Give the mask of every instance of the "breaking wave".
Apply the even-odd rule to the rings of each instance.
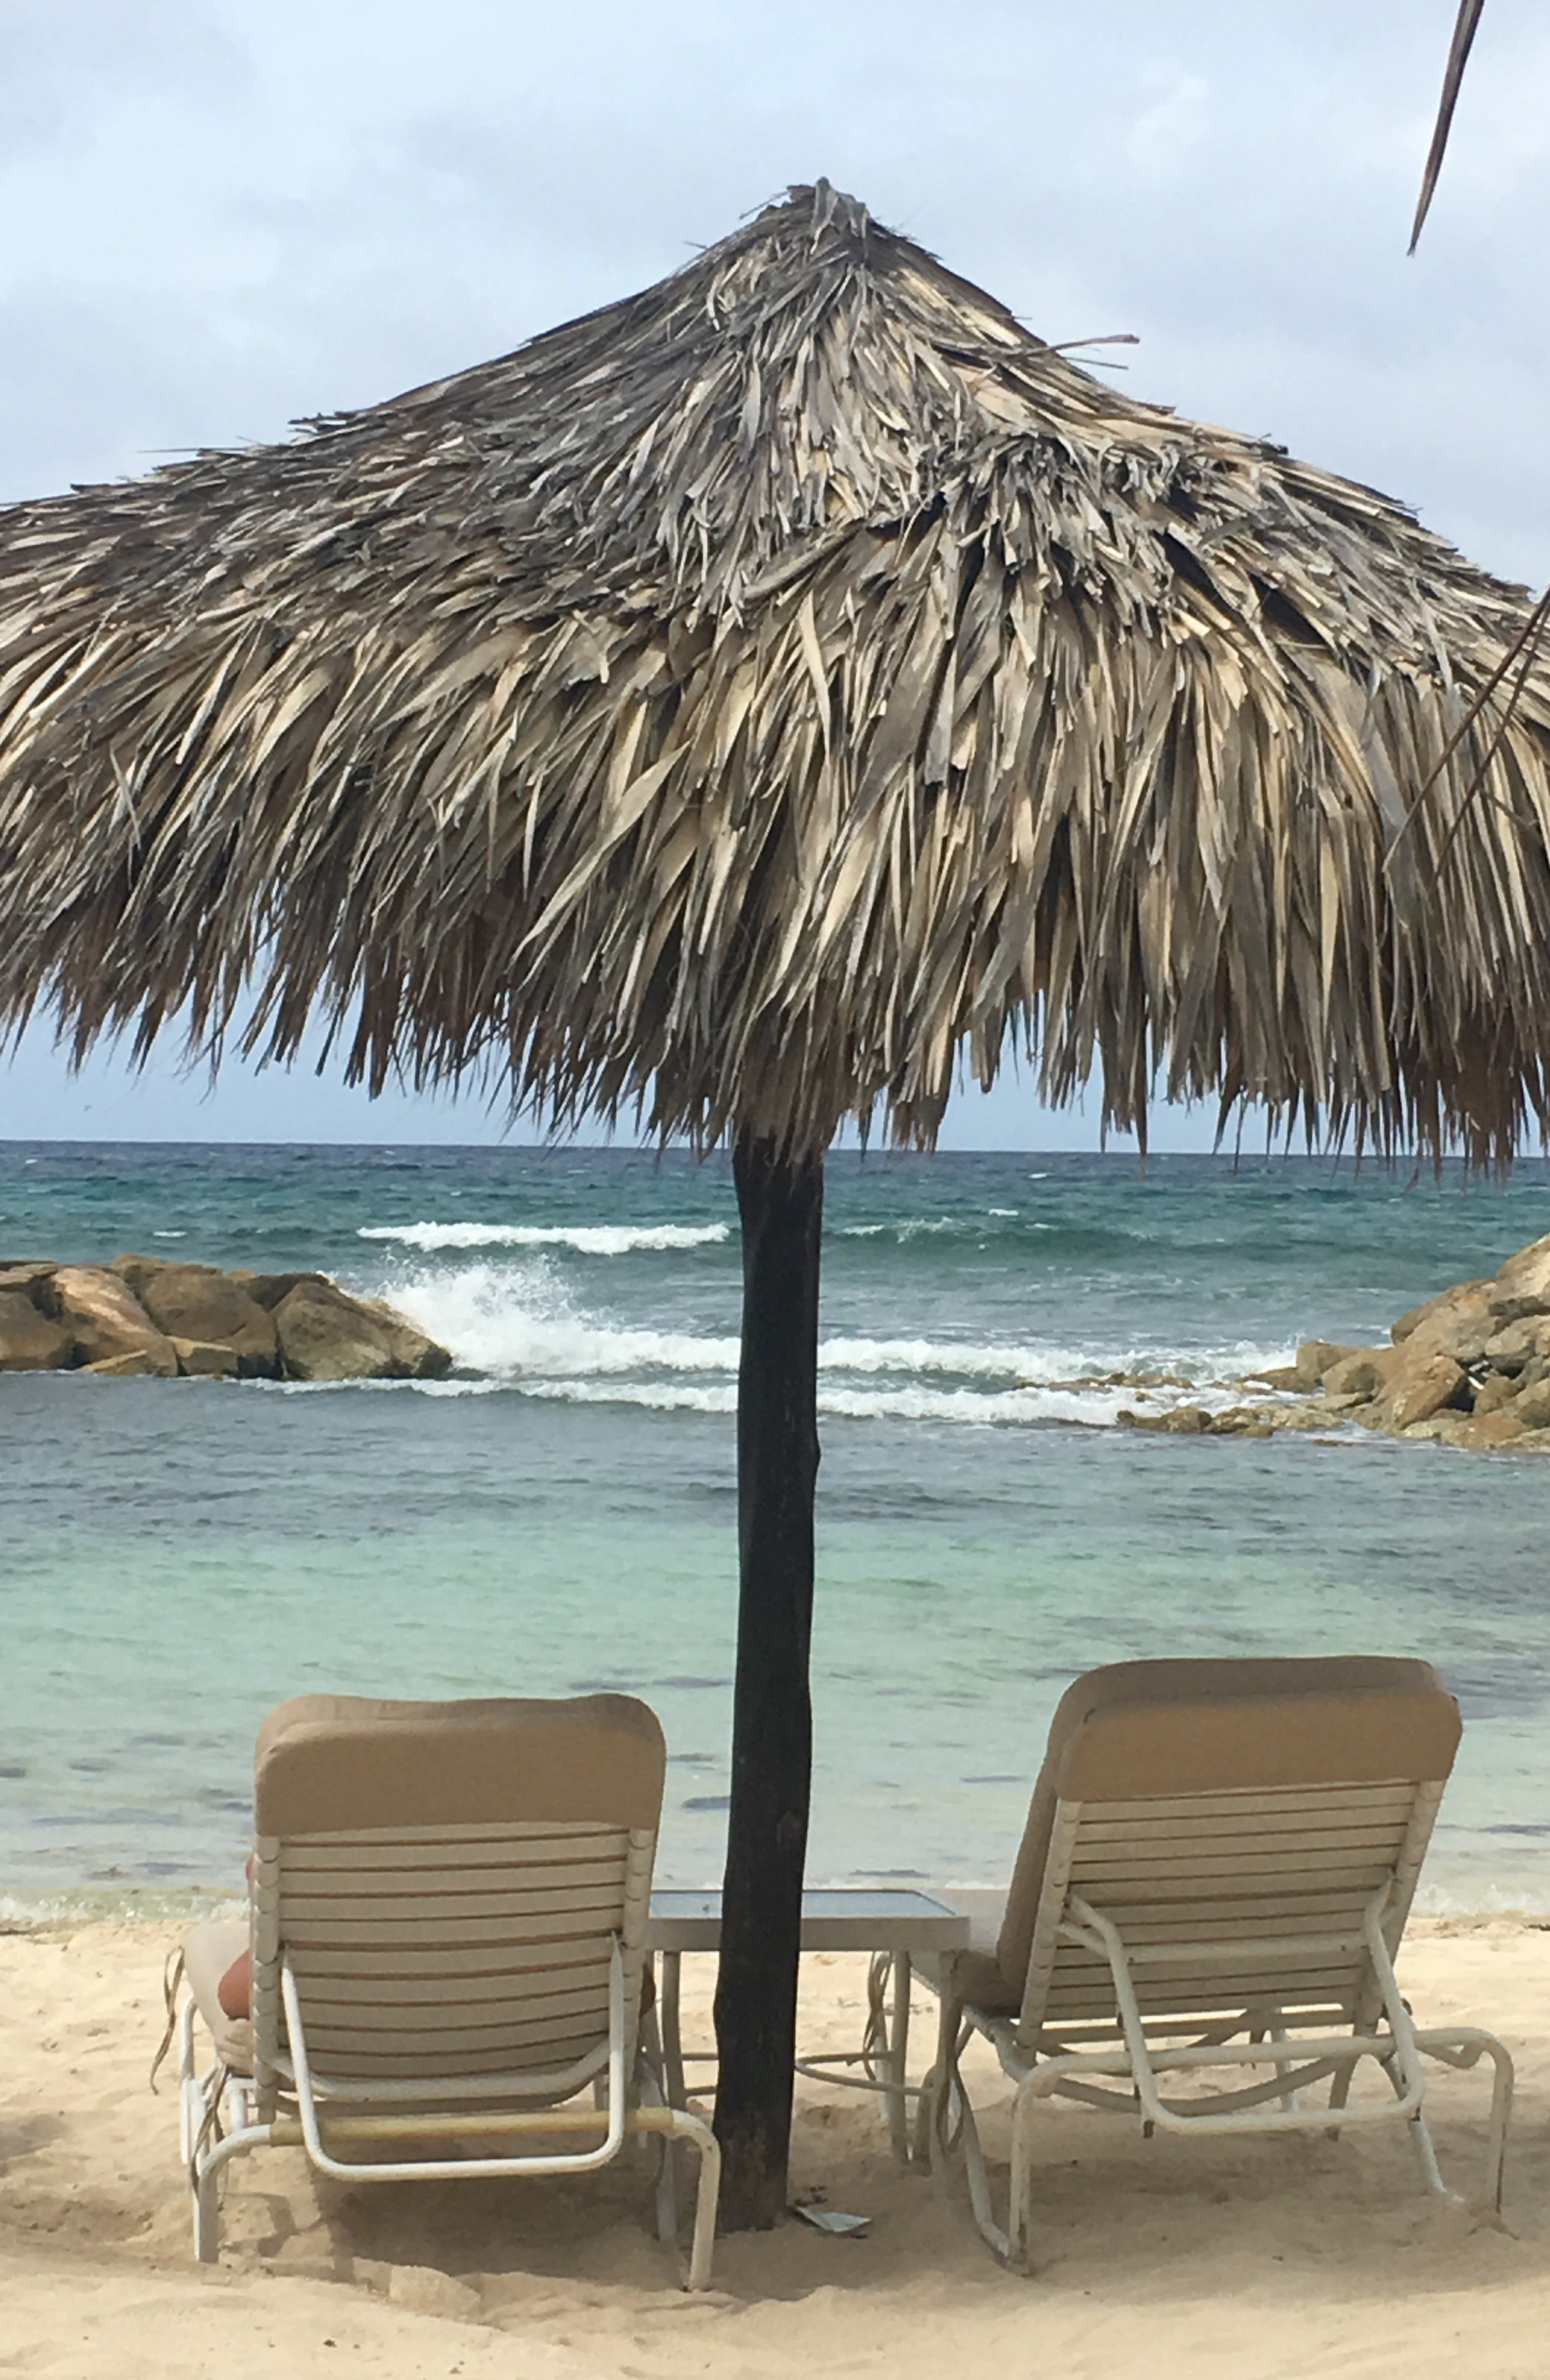
[[[410,1225],[360,1227],[357,1235],[363,1240],[398,1244],[422,1253],[501,1246],[537,1249],[555,1246],[588,1256],[615,1257],[635,1253],[688,1249],[723,1244],[730,1237],[726,1224],[631,1226],[535,1226],[474,1222],[441,1223],[427,1221]]]
[[[427,1270],[390,1283],[392,1302],[453,1353],[459,1378],[437,1385],[437,1394],[486,1393],[502,1386],[542,1400],[721,1414],[734,1411],[739,1348],[736,1336],[625,1324],[582,1307],[551,1262],[539,1253],[528,1260]],[[820,1411],[828,1416],[1003,1426],[1061,1421],[1109,1427],[1125,1406],[1163,1406],[1188,1399],[1211,1408],[1238,1402],[1237,1378],[1288,1351],[1241,1347],[1194,1353],[1173,1366],[1154,1350],[1096,1352],[1076,1346],[836,1334],[819,1342]],[[1112,1377],[1151,1373],[1152,1386]]]

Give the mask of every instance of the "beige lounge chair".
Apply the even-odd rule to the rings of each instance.
[[[1038,2102],[1057,2095],[1173,2132],[1320,2131],[1396,2119],[1408,2122],[1428,2186],[1446,2198],[1423,2115],[1422,2053],[1456,2068],[1494,2061],[1485,2195],[1498,2207],[1513,2073],[1506,2047],[1474,2026],[1415,2029],[1392,1967],[1460,1730],[1458,1708],[1429,1665],[1415,1659],[1354,1658],[1136,1661],[1096,1670],[1075,1682],[1058,1706],[1000,1923],[973,1912],[982,1941],[946,1964],[939,2054],[924,2114],[941,2147],[959,2125],[975,2216],[992,2248],[1019,2269],[1029,2263],[1031,2128]],[[975,2033],[988,2040],[1014,2085],[1008,2222],[1000,2228],[958,2059]],[[1371,2058],[1392,2086],[1386,2096],[1347,2104],[1354,2071]],[[1207,2077],[1224,2087],[1164,2097],[1163,2076]],[[1307,2094],[1327,2081],[1325,2104],[1310,2105]]]
[[[264,2145],[302,2146],[319,2170],[349,2182],[588,2172],[607,2163],[641,2132],[692,2140],[701,2154],[690,2286],[709,2279],[719,2180],[718,2145],[699,2118],[662,2104],[653,2018],[642,2019],[643,1940],[664,1781],[665,1747],[655,1715],[633,1698],[602,1694],[571,1701],[384,1702],[316,1695],[284,1703],[265,1719],[257,1742],[250,1925],[200,1926],[187,1942],[183,1970],[191,1996],[180,2011],[181,2119],[201,2260],[218,2255],[220,2174],[232,2158]],[[219,2010],[217,1983],[251,1935],[251,2024],[235,2023]],[[672,2157],[664,2143],[657,2212],[664,2238],[676,2233]],[[200,2072],[195,2014],[211,2035],[215,2064]]]

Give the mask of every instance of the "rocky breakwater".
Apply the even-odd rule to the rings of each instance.
[[[1214,1408],[1178,1402],[1163,1410],[1119,1412],[1119,1424],[1157,1433],[1265,1436],[1281,1429],[1315,1430],[1349,1423],[1391,1436],[1470,1449],[1550,1451],[1550,1235],[1511,1255],[1493,1278],[1461,1282],[1401,1316],[1392,1326],[1389,1344],[1370,1347],[1312,1340],[1299,1346],[1295,1364],[1248,1376],[1229,1384],[1241,1402]]]
[[[1300,1346],[1295,1366],[1263,1376],[1271,1387],[1302,1392],[1312,1400],[1300,1420],[1304,1427],[1343,1419],[1400,1437],[1474,1448],[1550,1449],[1550,1235],[1511,1255],[1494,1277],[1459,1283],[1397,1319],[1387,1346],[1352,1347],[1314,1341]]]
[[[453,1357],[384,1301],[355,1298],[324,1274],[235,1271],[123,1254],[105,1266],[0,1259],[0,1371],[81,1370],[103,1377],[156,1376],[314,1381],[441,1378],[450,1370]]]

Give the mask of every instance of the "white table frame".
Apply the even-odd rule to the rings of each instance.
[[[902,2166],[910,2162],[909,2101],[921,2098],[925,2086],[909,2084],[907,2075],[911,1986],[915,1964],[944,1958],[968,1945],[970,1919],[934,1896],[917,1889],[816,1888],[803,1893],[800,1951],[870,1952],[869,2016],[862,2042],[857,2049],[797,2058],[796,2071],[808,2077],[873,2092],[884,2099],[894,2155]],[[684,2053],[681,2037],[681,1959],[685,1952],[717,1953],[720,1946],[721,1898],[718,1892],[653,1890],[646,1931],[646,1949],[661,1958],[660,2016],[666,2095],[671,2106],[686,2106],[685,2064],[714,2063],[713,2053]]]

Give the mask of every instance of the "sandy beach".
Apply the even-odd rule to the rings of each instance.
[[[171,2091],[153,2099],[145,2079],[161,2024],[163,1963],[177,1935],[171,1926],[91,1925],[0,1937],[0,2372],[125,2380],[349,2371],[403,2380],[477,2374],[548,2380],[783,2379],[803,2373],[1015,2374],[1044,2365],[1076,2374],[1443,2375],[1466,2362],[1473,2380],[1542,2373],[1550,2318],[1550,1932],[1499,1921],[1418,1925],[1400,1966],[1418,2014],[1478,2019],[1502,2033],[1519,2059],[1519,2090],[1504,2226],[1428,2203],[1397,2127],[1336,2143],[1153,2141],[1077,2110],[1052,2115],[1043,2135],[1036,2278],[999,2271],[973,2230],[958,2173],[943,2187],[893,2168],[873,2106],[859,2095],[803,2083],[794,2142],[794,2189],[873,2218],[865,2239],[824,2238],[799,2224],[720,2243],[714,2290],[691,2299],[651,2231],[649,2182],[629,2161],[587,2182],[318,2189],[298,2151],[250,2159],[227,2186],[222,2266],[203,2273],[192,2263]],[[803,1968],[803,2046],[841,2046],[856,2038],[865,1978],[859,1961],[810,1957]],[[1431,2104],[1445,2175],[1473,2188],[1483,2138],[1482,2078],[1438,2073]],[[686,1961],[687,2038],[708,2039],[709,1962]],[[996,2076],[975,2067],[975,2101],[995,2110]],[[994,2111],[984,2127],[993,2157],[1003,2141]]]

